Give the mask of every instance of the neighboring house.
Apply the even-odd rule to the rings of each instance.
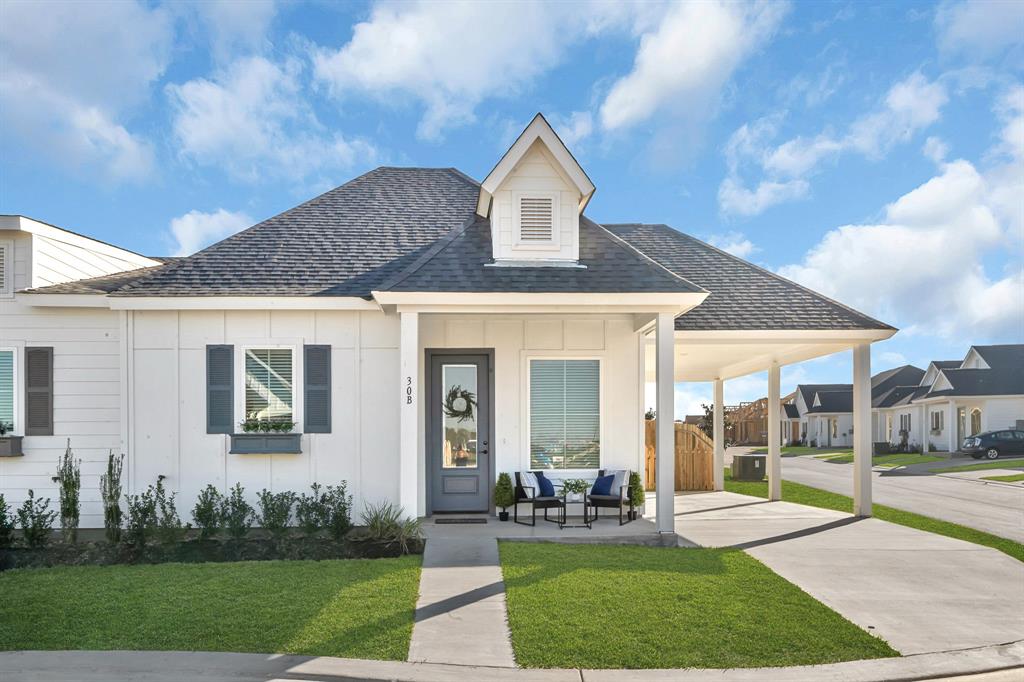
[[[202,487],[244,485],[252,498],[261,489],[302,491],[313,483],[348,482],[358,512],[366,502],[393,501],[412,514],[493,511],[492,488],[498,472],[544,468],[557,477],[593,474],[598,467],[644,469],[645,382],[655,383],[658,414],[673,414],[675,381],[712,381],[718,406],[726,379],[767,370],[770,399],[778,406],[780,366],[851,349],[856,383],[868,386],[871,343],[893,336],[895,329],[664,225],[601,225],[584,215],[595,185],[539,114],[481,183],[451,168],[378,168],[188,257],[163,263],[23,218],[8,216],[0,226],[4,298],[0,300],[0,361],[0,406],[23,439],[23,456],[0,460],[0,490],[17,506],[30,488],[56,498],[51,476],[67,437],[83,463],[83,527],[102,525],[97,483],[108,449],[126,453],[125,493],[141,491],[164,475],[186,517]],[[657,517],[659,530],[673,530],[671,420],[659,424]],[[249,417],[292,426],[291,432],[260,436],[241,431]],[[870,514],[870,477],[856,495],[856,513]],[[870,425],[870,405],[859,404],[853,419]],[[862,442],[857,475],[865,477],[870,460]],[[719,490],[724,453],[718,442],[715,453]],[[769,493],[776,498],[780,479],[774,474]]]
[[[873,404],[874,441],[897,444],[906,441],[908,446],[943,451],[956,451],[965,437],[983,432],[1007,428],[1020,428],[1024,419],[1024,344],[972,346],[962,360],[932,361],[917,382],[902,383],[876,398]]]
[[[795,402],[795,393],[794,396],[784,400],[783,405],[782,418],[783,422],[781,430],[782,434],[782,445],[794,445],[801,442],[801,423],[799,411]]]
[[[805,384],[797,386],[794,404],[799,415],[800,441],[819,447],[853,446],[853,384]],[[910,382],[918,382],[925,372],[911,365],[906,365],[875,374],[871,379],[871,393],[873,406],[878,399],[897,387]],[[873,412],[872,432],[877,431],[877,415]]]

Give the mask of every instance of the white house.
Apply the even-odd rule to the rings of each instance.
[[[905,437],[908,446],[941,451],[956,451],[967,436],[987,431],[1024,426],[1024,344],[972,346],[962,360],[932,361],[918,382],[894,387],[876,399],[873,409],[876,441],[899,444]]]
[[[50,477],[66,437],[83,461],[83,526],[101,525],[96,481],[108,449],[127,453],[127,491],[140,491],[163,475],[186,512],[203,486],[304,490],[310,483],[348,481],[357,509],[369,501],[391,500],[414,514],[491,511],[493,485],[498,472],[544,468],[559,476],[592,474],[597,467],[643,469],[644,383],[656,382],[658,414],[673,415],[675,381],[713,381],[719,408],[724,380],[760,371],[769,372],[770,490],[776,500],[780,493],[779,367],[843,350],[854,352],[853,421],[870,433],[870,343],[894,335],[895,329],[664,225],[601,225],[584,215],[595,185],[539,114],[481,183],[451,168],[379,168],[186,258],[160,262],[16,216],[0,224],[5,299],[0,300],[0,348],[14,371],[0,372],[0,407],[23,440],[21,456],[0,459],[0,490],[16,505],[29,489],[55,496]],[[658,529],[673,530],[672,421],[658,424]],[[857,513],[870,514],[870,442],[857,442]],[[260,436],[242,432],[247,417],[275,420],[292,432]],[[716,487],[722,488],[723,437],[716,438]]]

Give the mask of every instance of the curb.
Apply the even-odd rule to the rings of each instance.
[[[393,680],[399,682],[475,682],[484,678],[491,682],[736,682],[818,682],[825,679],[840,682],[903,682],[936,679],[1024,668],[1024,639],[1005,644],[900,657],[819,665],[774,668],[635,670],[522,669],[282,655],[193,652],[76,651],[29,651],[0,653],[0,677],[7,682],[45,682],[64,680],[94,681],[116,679],[140,679],[175,682],[185,679],[201,679],[207,682],[290,680]]]

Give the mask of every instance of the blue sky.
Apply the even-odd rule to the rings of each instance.
[[[1024,334],[1024,2],[871,3],[533,3],[123,2],[25,3],[7,0],[0,7],[0,212],[24,214],[148,254],[188,253],[379,165],[453,166],[481,179],[536,111],[549,117],[598,187],[587,214],[598,221],[663,222],[714,243],[898,326],[902,333],[874,347],[873,369],[963,356],[970,343],[1021,342]],[[783,390],[801,381],[849,381],[850,359],[843,355],[785,368]],[[727,382],[727,403],[756,398],[766,392],[763,375]],[[679,413],[690,411],[711,394],[705,385],[679,386]]]

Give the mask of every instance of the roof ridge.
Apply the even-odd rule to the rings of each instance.
[[[436,240],[416,259],[410,265],[394,276],[382,283],[379,290],[386,291],[406,280],[442,251],[453,243],[456,238],[462,234],[471,226],[476,223],[477,216],[474,212],[463,224],[453,228],[447,233]]]
[[[581,222],[585,221],[599,229],[599,233],[606,237],[608,240],[622,248],[638,256],[647,263],[694,288],[696,293],[704,292],[710,294],[711,292],[682,276],[674,272],[651,257],[638,248],[628,242],[612,232],[603,225],[592,220],[584,215],[580,215]]]

